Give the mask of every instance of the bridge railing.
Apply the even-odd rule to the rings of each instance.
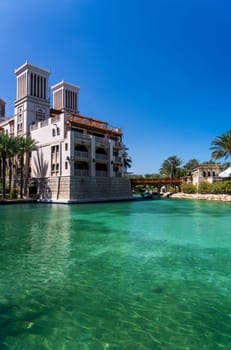
[[[135,179],[130,179],[131,185],[133,187],[137,186],[138,185],[181,185],[183,182],[184,184],[184,179],[180,178],[172,178],[174,179],[168,178],[159,178],[149,179],[141,178],[137,178]]]

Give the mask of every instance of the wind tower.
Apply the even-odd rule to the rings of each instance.
[[[5,104],[6,104],[4,100],[0,99],[0,121],[4,121],[5,119]]]
[[[37,66],[32,65],[26,61],[26,63],[21,66],[17,69],[15,71],[17,82],[17,88],[15,105],[15,136],[20,135],[29,135],[30,131],[30,125],[35,124],[40,121],[42,121],[49,118],[50,114],[50,107],[48,86],[48,82],[50,71],[41,68]]]
[[[53,93],[53,108],[59,110],[63,112],[75,113],[79,113],[78,106],[78,99],[80,87],[62,81],[54,86],[53,85],[51,89]]]

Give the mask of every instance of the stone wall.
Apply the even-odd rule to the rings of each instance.
[[[193,194],[188,194],[180,192],[171,195],[172,198],[185,199],[203,200],[207,200],[231,202],[231,195],[219,194],[197,194],[199,193]]]
[[[125,178],[119,178],[81,177],[67,177],[60,177],[37,179],[38,187],[37,196],[41,201],[64,202],[91,202],[98,201],[121,200],[125,200],[132,199],[132,192],[130,182],[130,180]]]
[[[132,194],[130,182],[127,178],[118,178],[110,177],[106,178],[94,177],[71,177],[70,192],[70,200],[77,200],[79,202],[95,201],[116,200],[123,200],[132,198]]]

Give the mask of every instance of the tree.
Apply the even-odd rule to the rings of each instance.
[[[17,138],[13,136],[10,136],[8,142],[8,158],[9,176],[9,193],[11,192],[12,178],[13,159],[17,154]]]
[[[208,161],[201,162],[200,165],[214,164],[216,164],[216,162],[212,159]]]
[[[9,142],[9,135],[7,134],[0,134],[0,151],[1,165],[2,183],[2,194],[3,198],[6,198],[6,161],[8,156]]]
[[[28,156],[31,151],[37,150],[37,142],[30,137],[31,136],[25,137],[22,136],[17,138],[17,147],[18,151],[17,153],[19,157],[20,165],[20,196],[21,200],[23,197],[23,193],[24,175],[24,159],[25,155]]]
[[[1,167],[0,171],[2,178],[2,192],[3,198],[6,198],[6,179],[7,165],[9,169],[9,191],[11,190],[12,174],[12,157],[16,154],[15,143],[15,137],[11,136],[7,134],[0,134],[0,153]]]
[[[177,178],[175,177],[179,176],[180,171],[180,167],[182,163],[182,160],[176,156],[170,156],[163,162],[161,167],[160,170],[160,174],[166,177],[173,178]]]
[[[219,159],[223,158],[226,160],[230,155],[231,157],[231,130],[226,131],[228,132],[222,134],[222,135],[216,137],[212,142],[212,147],[209,149],[212,150],[212,158],[216,160]]]
[[[200,162],[196,159],[192,159],[190,160],[185,164],[183,168],[184,170],[185,175],[190,175],[192,170],[200,165]]]
[[[132,159],[129,155],[128,152],[128,148],[125,146],[124,146],[122,155],[123,159],[123,165],[127,170],[127,168],[131,168],[132,164]]]
[[[158,173],[154,173],[150,174],[146,174],[145,173],[144,178],[148,178],[146,179],[150,178],[152,179],[153,178],[160,178],[160,174]]]
[[[225,162],[221,164],[219,164],[220,166],[220,170],[223,171],[227,169],[227,167],[228,169],[231,164],[229,162]]]

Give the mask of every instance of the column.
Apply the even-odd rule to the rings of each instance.
[[[95,177],[95,161],[96,163],[95,154],[95,136],[91,136],[91,140],[90,157],[90,163],[89,161],[90,169],[90,175],[91,177]]]
[[[112,140],[109,140],[109,176],[112,177],[113,177],[113,157],[114,159],[113,154],[113,144]]]

